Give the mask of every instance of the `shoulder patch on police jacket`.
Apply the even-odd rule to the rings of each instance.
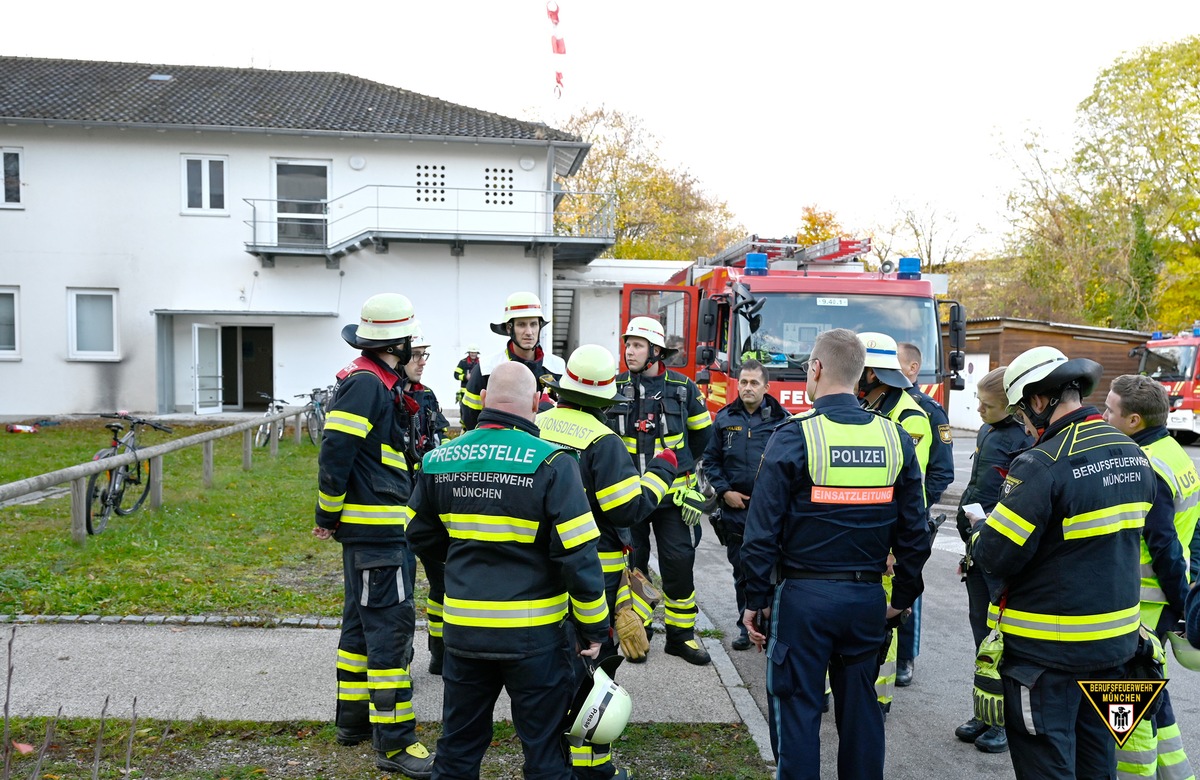
[[[938,430],[940,441],[945,444],[952,444],[952,435],[951,428],[949,424],[939,425]]]

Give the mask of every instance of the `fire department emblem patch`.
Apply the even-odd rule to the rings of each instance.
[[[938,425],[938,432],[941,442],[948,445],[952,443],[952,436],[950,424]]]
[[[1001,490],[1001,496],[1005,497],[1010,493],[1012,489],[1021,484],[1021,480],[1006,475]]]

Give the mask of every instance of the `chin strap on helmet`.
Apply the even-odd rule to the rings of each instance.
[[[874,381],[867,381],[867,372],[864,370],[858,382],[858,397],[863,400],[874,390],[884,386],[884,383],[880,381],[877,375]]]
[[[389,354],[397,355],[398,359],[398,366],[402,367],[407,365],[411,361],[412,353],[412,342],[411,338],[405,338],[402,342],[386,347],[383,351]]]

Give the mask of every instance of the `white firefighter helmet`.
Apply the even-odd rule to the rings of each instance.
[[[479,346],[475,343],[467,344],[466,351],[469,354],[479,354],[480,350]]]
[[[568,713],[569,726],[568,737],[576,744],[584,741],[602,745],[610,744],[620,736],[629,721],[632,708],[631,699],[627,691],[612,679],[618,666],[625,659],[617,654],[601,661],[590,677],[584,680],[577,691]]]
[[[545,314],[539,297],[531,292],[516,292],[509,295],[506,301],[503,318],[499,323],[490,323],[490,330],[499,335],[508,335],[506,325],[514,319],[536,317],[540,320],[543,329],[550,321]]]
[[[865,348],[866,352],[865,367],[871,368],[882,383],[897,388],[908,388],[912,386],[911,381],[903,374],[898,358],[897,342],[889,335],[877,332],[864,332],[856,335]]]
[[[1085,358],[1069,359],[1058,349],[1048,346],[1040,346],[1029,349],[1017,356],[1009,365],[1004,374],[1003,385],[1008,404],[1015,407],[1027,397],[1035,394],[1051,392],[1073,384],[1079,391],[1081,398],[1090,394],[1102,376],[1103,368],[1099,363]]]
[[[599,345],[587,344],[579,347],[570,356],[561,379],[544,379],[543,384],[558,391],[562,399],[568,402],[593,407],[607,407],[621,401],[617,398],[615,379],[617,372],[617,361],[610,351]]]
[[[396,293],[381,293],[368,298],[362,306],[358,325],[346,325],[342,330],[341,335],[348,344],[360,349],[379,349],[397,345],[417,332],[419,325],[411,302],[406,296]]]
[[[413,335],[411,345],[414,348],[429,348],[431,345],[430,340],[423,335],[423,330],[418,328],[418,330]]]
[[[662,348],[666,348],[665,332],[662,325],[657,319],[646,316],[638,316],[630,320],[625,331],[622,335],[623,340],[629,337],[639,337],[645,339],[652,345]]]
[[[1200,649],[1192,645],[1183,635],[1170,631],[1168,637],[1176,659],[1183,667],[1193,671],[1200,671]]]

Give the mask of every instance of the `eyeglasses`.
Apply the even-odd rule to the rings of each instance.
[[[430,350],[420,350],[412,352],[412,359],[419,361],[427,361],[430,356]]]
[[[801,366],[805,373],[809,373],[811,370],[813,364],[815,363],[819,364],[820,360],[814,357],[807,360],[802,363]]]

